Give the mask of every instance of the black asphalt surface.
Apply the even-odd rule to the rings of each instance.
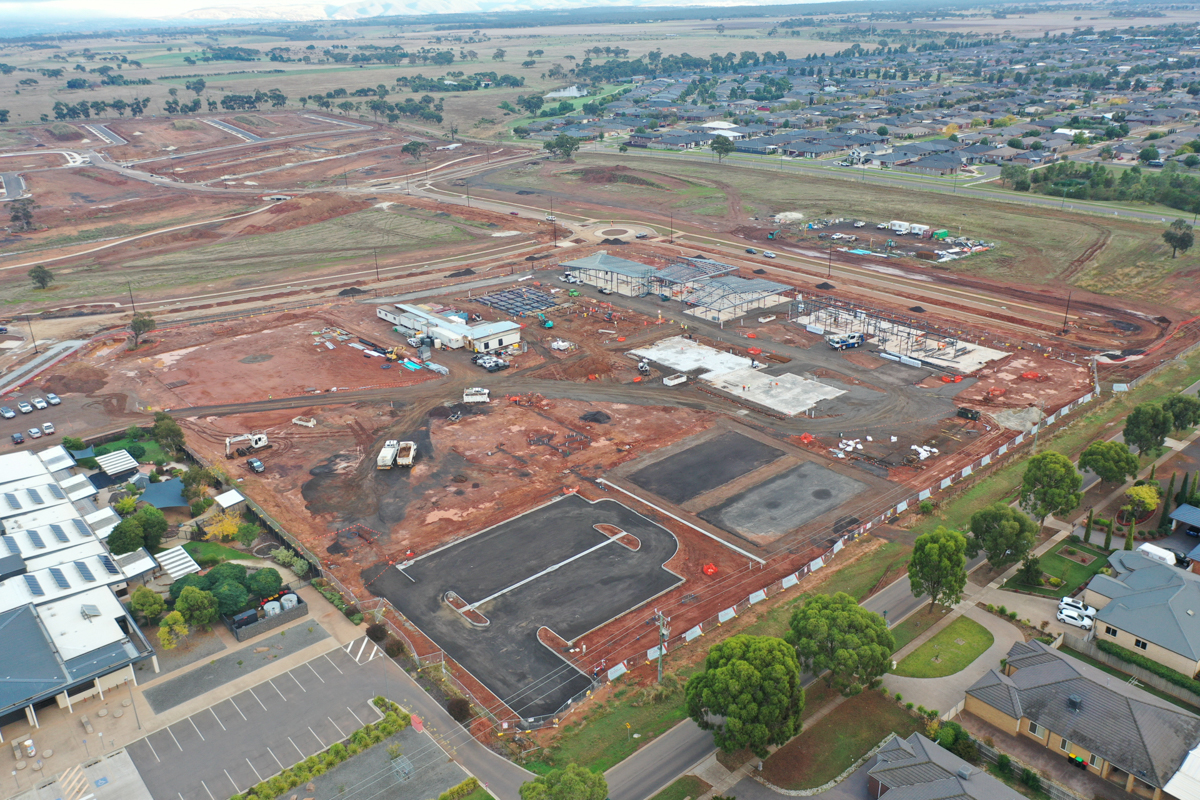
[[[577,495],[570,495],[423,557],[402,571],[382,564],[364,572],[363,579],[375,594],[385,596],[410,620],[523,718],[556,713],[570,698],[590,687],[590,678],[539,642],[536,631],[544,625],[569,642],[677,585],[682,580],[661,567],[678,549],[674,535],[612,499],[591,503]],[[491,621],[484,630],[470,625],[442,599],[452,590],[468,603],[476,603],[534,576],[539,576],[480,606],[479,611]],[[601,522],[616,526],[640,539],[640,550],[631,551],[593,528]],[[568,563],[563,563],[598,545],[603,546]]]
[[[701,518],[735,535],[776,538],[842,505],[867,488],[865,484],[813,462],[806,462],[700,513]]]
[[[630,475],[629,481],[676,504],[680,504],[755,470],[783,456],[784,452],[767,444],[735,432],[729,432],[648,465]]]
[[[155,800],[214,800],[245,791],[251,786],[349,736],[355,730],[381,717],[369,703],[374,694],[387,692],[387,658],[368,659],[377,652],[370,642],[361,652],[356,642],[348,653],[340,647],[143,738],[126,748]]]

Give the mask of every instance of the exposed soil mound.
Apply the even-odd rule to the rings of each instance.
[[[573,171],[566,174],[580,178],[584,183],[595,184],[605,184],[620,183],[648,187],[658,189],[666,189],[660,184],[635,174],[627,167],[621,166],[613,167],[591,167]]]
[[[344,289],[338,293],[338,297],[344,297],[361,295],[366,293],[365,290],[355,287],[349,287],[351,288]]]
[[[564,365],[562,371],[565,377],[570,380],[586,380],[593,375],[600,377],[610,375],[613,371],[613,364],[603,356],[592,355],[573,363]]]
[[[315,195],[301,197],[281,203],[268,209],[264,214],[276,217],[275,221],[267,224],[248,226],[242,233],[268,233],[291,229],[313,224],[360,211],[370,207],[371,203],[365,200],[355,201],[334,195]]]
[[[107,384],[107,377],[105,372],[97,368],[81,365],[72,366],[69,373],[56,373],[48,377],[41,387],[43,391],[56,394],[78,393],[89,394],[99,391]]]

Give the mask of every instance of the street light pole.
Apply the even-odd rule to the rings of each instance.
[[[832,243],[830,243],[828,247],[828,271],[827,278],[831,278],[832,266]]]

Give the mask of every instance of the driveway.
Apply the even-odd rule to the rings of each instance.
[[[1045,631],[1051,635],[1062,633],[1080,636],[1085,635],[1081,629],[1061,623],[1056,619],[1058,608],[1058,599],[1024,594],[996,589],[984,593],[978,598],[980,602],[997,606],[1003,605],[1010,611],[1016,611],[1019,619],[1027,620],[1035,627],[1041,627],[1041,623],[1046,620],[1049,624]],[[986,615],[994,619],[999,619],[992,615]]]
[[[868,771],[877,759],[873,757],[852,773],[842,782],[826,791],[810,796],[810,800],[862,800],[870,797],[868,790]],[[738,800],[779,800],[783,795],[747,776],[734,786],[730,794]]]

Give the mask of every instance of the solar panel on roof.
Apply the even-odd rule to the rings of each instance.
[[[86,581],[92,582],[96,580],[95,576],[85,562],[79,561],[74,562],[74,563],[82,578]]]
[[[36,504],[44,504],[44,501],[39,493],[34,489],[30,488],[26,490],[32,501]]]
[[[40,585],[36,577],[32,575],[26,574],[23,577],[31,593],[35,596],[44,596],[45,592]]]
[[[65,543],[69,541],[69,538],[65,530],[60,524],[52,523],[49,527],[59,542]]]
[[[66,499],[66,496],[58,485],[52,484],[47,487],[50,493],[57,499]]]
[[[27,530],[26,533],[35,547],[41,549],[45,549],[46,545],[37,531],[33,530]]]
[[[20,510],[21,506],[17,499],[16,495],[11,493],[5,493],[4,497],[10,508],[14,510]]]
[[[85,522],[81,519],[75,517],[72,521],[81,536],[87,537],[91,536],[92,532]]]
[[[71,585],[62,570],[57,567],[52,567],[48,570],[60,589],[69,589]]]
[[[15,555],[20,555],[20,549],[14,538],[10,536],[3,536],[3,540],[10,554]]]
[[[104,567],[111,574],[119,576],[120,572],[116,565],[111,558],[111,557],[106,554],[100,554],[99,558]]]

